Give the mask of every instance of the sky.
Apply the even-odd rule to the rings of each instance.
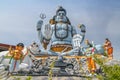
[[[10,44],[15,45],[20,42],[23,42],[26,46],[29,45],[34,41],[38,43],[39,43],[39,41],[36,29],[36,25],[38,21],[39,19],[40,21],[40,13],[42,13],[46,14],[46,19],[44,19],[44,24],[48,24],[49,20],[50,19],[54,16],[58,7],[58,6],[62,6],[66,9],[67,13],[67,16],[71,22],[72,25],[77,29],[78,24],[84,24],[86,27],[86,34],[85,39],[89,39],[90,41],[94,41],[94,43],[99,44],[103,44],[105,40],[105,38],[109,38],[111,40],[113,48],[114,48],[114,58],[119,59],[120,59],[120,30],[120,0],[0,0],[0,43]]]

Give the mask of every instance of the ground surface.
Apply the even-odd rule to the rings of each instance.
[[[88,80],[86,78],[76,77],[53,77],[52,80]],[[28,76],[15,76],[13,77],[13,76],[7,79],[8,80],[19,80],[20,77],[20,80],[27,80]],[[49,80],[47,76],[34,76],[30,78],[32,79],[30,80]],[[95,78],[94,78],[91,80],[99,80]]]

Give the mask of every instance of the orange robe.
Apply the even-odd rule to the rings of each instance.
[[[87,60],[88,70],[92,73],[94,73],[96,70],[96,66],[95,62],[92,57],[88,57]]]
[[[105,43],[104,47],[107,52],[108,56],[109,59],[113,59],[113,46],[112,48],[111,43],[112,42],[109,41],[105,42]]]

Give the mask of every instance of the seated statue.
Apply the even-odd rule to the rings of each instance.
[[[38,33],[40,41],[42,44],[45,50],[46,48],[47,50],[47,46],[50,42],[50,51],[55,52],[61,52],[59,53],[71,51],[73,48],[73,40],[72,42],[73,36],[77,34],[77,32],[75,28],[75,27],[72,26],[71,23],[66,15],[67,15],[67,14],[66,10],[62,7],[60,6],[57,10],[55,16],[54,15],[52,19],[50,19],[49,24],[45,25],[45,27],[42,27],[43,23],[43,21],[41,20],[38,21],[37,28]],[[82,40],[81,38],[80,44],[81,44],[85,35],[85,26],[81,25],[83,26],[79,28],[83,28],[81,30],[81,34]]]

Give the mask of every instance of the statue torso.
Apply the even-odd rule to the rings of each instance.
[[[15,49],[13,56],[14,59],[16,60],[20,60],[20,59],[22,56],[22,51],[16,50]]]
[[[54,25],[52,25],[52,27],[53,33],[51,39],[52,42],[51,43],[52,45],[57,44],[72,44],[72,26],[68,24],[64,23],[58,23]]]

